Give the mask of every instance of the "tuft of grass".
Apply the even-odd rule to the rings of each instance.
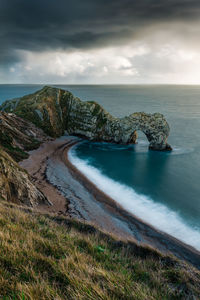
[[[191,266],[170,256],[166,256],[151,248],[139,246],[129,242],[125,243],[101,232],[90,224],[86,224],[63,217],[39,214],[30,209],[19,207],[13,204],[1,201],[0,206],[0,299],[32,300],[49,299],[72,299],[76,300],[81,299],[91,300],[98,299],[104,300],[125,299],[151,300],[156,299],[200,299],[200,272]]]

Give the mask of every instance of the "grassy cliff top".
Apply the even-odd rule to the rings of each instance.
[[[140,300],[145,299],[198,299],[200,295],[200,272],[190,266],[171,257],[162,255],[158,252],[150,248],[140,247],[134,244],[121,242],[100,232],[92,226],[61,217],[37,214],[30,210],[0,201],[0,241],[1,245],[0,256],[0,299],[73,299],[92,299],[136,299]]]

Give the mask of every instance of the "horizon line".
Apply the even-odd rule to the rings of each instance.
[[[46,86],[50,85],[60,85],[64,86],[68,85],[75,86],[79,85],[80,86],[92,86],[90,85],[97,86],[115,86],[119,85],[123,86],[145,86],[143,85],[152,86],[159,85],[159,86],[163,85],[168,86],[200,86],[200,83],[95,83],[97,84],[91,83],[0,83],[0,85],[42,85]]]

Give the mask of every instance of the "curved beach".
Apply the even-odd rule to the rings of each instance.
[[[38,149],[30,152],[30,157],[22,162],[21,166],[27,170],[36,184],[47,197],[52,204],[51,206],[41,205],[37,208],[40,210],[62,214],[73,218],[77,218],[93,224],[102,230],[118,237],[124,240],[132,240],[138,243],[145,244],[154,247],[163,252],[172,252],[175,256],[188,261],[200,269],[200,252],[190,246],[183,243],[177,239],[165,233],[158,230],[124,209],[113,199],[104,193],[74,166],[68,159],[68,152],[71,147],[79,142],[78,138],[69,136],[65,136],[55,140],[45,143]]]

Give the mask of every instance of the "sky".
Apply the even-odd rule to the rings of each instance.
[[[0,83],[45,83],[80,84],[195,84],[200,84],[200,0],[194,0],[65,0],[0,0]]]

